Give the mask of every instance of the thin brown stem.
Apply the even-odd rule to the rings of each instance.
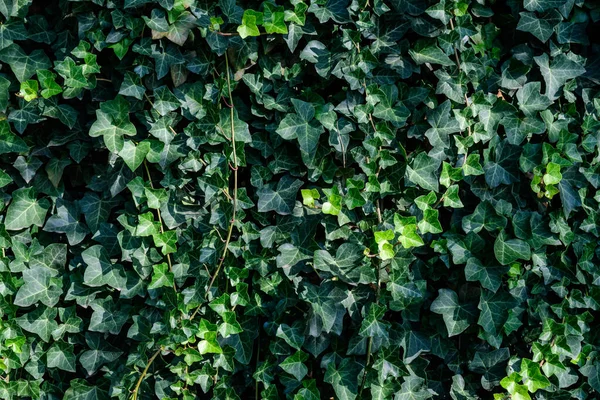
[[[146,99],[150,104],[153,108],[154,106],[154,104],[148,95],[144,92],[144,95]]]
[[[236,147],[235,128],[234,122],[235,114],[235,108],[233,104],[228,56],[225,52],[227,86],[228,90],[229,104],[231,104],[230,111],[230,120],[231,138],[233,166],[229,165],[233,172],[233,190],[232,203],[233,209],[232,214],[232,218],[229,225],[227,236],[225,242],[223,251],[216,270],[211,279],[206,292],[207,297],[221,270],[228,252],[228,247],[230,243],[234,226],[236,221],[236,214],[238,202],[238,163]],[[191,317],[192,320],[200,310],[200,305],[194,312]]]
[[[152,356],[148,361],[141,375],[140,376],[132,393],[131,399],[133,400],[137,400],[137,399],[139,392],[140,387],[143,381],[147,374],[150,367],[156,358],[161,353],[162,349],[158,349]]]
[[[371,353],[372,349],[373,337],[369,336],[367,344],[367,356],[366,360],[364,373],[363,375],[359,392],[359,398],[360,398],[366,382],[367,369],[371,361]],[[381,275],[380,273],[381,269],[379,264],[376,259],[375,262],[377,269],[377,276],[376,299],[376,303],[380,302],[379,301],[381,284]],[[381,199],[377,199],[377,214],[379,225],[383,222],[382,218],[381,205]]]

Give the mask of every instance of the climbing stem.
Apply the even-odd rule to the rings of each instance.
[[[152,356],[148,361],[142,373],[139,378],[133,391],[132,392],[131,400],[137,400],[137,399],[139,392],[140,387],[143,381],[147,374],[150,367],[154,361],[158,356],[162,350],[160,347]]]
[[[359,392],[359,399],[362,394],[366,381],[367,369],[371,361],[371,357],[373,338],[374,337],[370,336],[368,337],[366,353],[367,355],[364,373],[363,375]],[[376,299],[376,303],[379,303],[380,292],[381,286],[381,273],[380,275],[381,267],[375,257],[375,261],[377,268],[377,276]],[[381,204],[381,199],[378,199],[376,208],[378,221],[381,225],[383,221],[382,217]]]
[[[235,116],[234,112],[235,110],[233,102],[230,77],[228,57],[227,53],[225,53],[226,71],[226,78],[229,102],[228,106],[230,109],[230,121],[231,137],[230,137],[232,149],[233,166],[230,166],[233,172],[233,196],[230,196],[233,208],[232,215],[224,245],[223,251],[216,270],[211,279],[206,292],[207,296],[210,291],[221,270],[228,251],[228,247],[231,240],[232,234],[236,219],[236,214],[238,199],[238,162],[236,148],[235,127],[234,120]],[[192,316],[192,318],[197,314],[198,308]]]

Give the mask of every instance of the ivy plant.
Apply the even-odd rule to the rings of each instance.
[[[600,266],[600,41],[600,10],[598,2],[579,0],[48,0],[0,0],[0,399],[322,399],[592,399],[600,397]]]

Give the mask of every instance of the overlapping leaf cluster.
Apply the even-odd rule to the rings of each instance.
[[[596,398],[600,392],[600,357],[597,319],[600,308],[600,121],[600,9],[596,2],[579,0],[292,0],[286,1],[120,0],[62,1],[0,0],[0,194],[0,398],[89,399],[119,398],[316,399],[430,399],[543,399]]]

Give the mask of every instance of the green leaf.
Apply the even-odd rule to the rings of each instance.
[[[418,65],[427,63],[432,64],[439,64],[443,66],[451,66],[455,64],[434,42],[427,40],[418,40],[415,44],[413,48],[409,50],[409,53],[412,58]]]
[[[235,138],[236,142],[252,143],[252,138],[249,131],[248,124],[240,119],[236,110],[234,110],[233,115]],[[221,110],[220,117],[220,121],[219,128],[222,133],[226,138],[230,140],[232,136],[231,118],[231,114],[230,110]]]
[[[109,343],[103,340],[101,336],[92,334],[86,333],[85,338],[89,350],[84,351],[79,358],[79,362],[89,375],[94,374],[101,366],[119,359],[123,352]]]
[[[546,185],[554,185],[559,183],[562,179],[562,175],[560,172],[560,165],[555,163],[550,162],[546,167],[546,172],[543,176],[543,180]]]
[[[63,92],[63,89],[55,82],[56,75],[50,71],[41,69],[36,71],[37,76],[42,88],[41,94],[43,98],[47,99],[51,97],[59,94]]]
[[[435,392],[430,389],[428,389],[423,378],[418,377],[414,375],[404,376],[404,382],[402,383],[401,390],[395,393],[394,400],[425,400],[434,397]]]
[[[127,279],[123,269],[120,265],[113,265],[110,260],[106,249],[100,245],[94,245],[82,252],[82,257],[87,266],[84,272],[84,284],[91,287],[98,287],[107,285],[119,290],[125,288]]]
[[[58,324],[55,320],[57,313],[57,309],[48,307],[39,306],[33,311],[23,315],[15,319],[18,325],[24,330],[28,332],[34,333],[40,337],[43,341],[47,343],[49,342],[53,332],[58,328]]]
[[[284,119],[280,122],[279,126],[276,132],[285,140],[290,140],[297,139],[299,143],[302,156],[305,163],[310,166],[314,161],[319,140],[321,134],[324,130],[322,126],[314,119],[315,111],[313,106],[309,103],[295,99],[292,100],[296,113],[287,114]]]
[[[51,65],[49,60],[45,53],[40,49],[32,51],[28,56],[18,44],[11,44],[11,45],[1,50],[0,51],[0,61],[9,65],[12,71],[19,82],[24,82],[33,76],[39,70],[44,70],[50,68]]]
[[[5,120],[0,122],[0,154],[13,153],[24,153],[29,151],[29,147],[22,139],[11,132],[8,122]]]
[[[297,351],[297,352],[283,360],[279,365],[284,371],[294,376],[298,381],[302,381],[308,372],[308,367],[303,363],[308,360],[309,355],[301,351]]]
[[[551,385],[551,383],[546,376],[544,376],[540,370],[540,366],[538,362],[536,362],[527,359],[523,359],[521,365],[521,376],[523,379],[523,381],[529,392],[534,393],[539,389],[543,389]]]
[[[483,265],[476,257],[472,257],[467,260],[465,268],[465,278],[469,281],[479,281],[483,287],[493,292],[497,292],[500,287],[502,280],[502,275],[508,272],[508,267],[494,266]]]
[[[359,374],[362,370],[361,365],[349,358],[345,358],[337,365],[333,362],[328,364],[324,379],[325,382],[332,384],[333,388],[338,399],[345,400],[352,400],[357,397],[358,389],[358,382]]]
[[[412,363],[415,359],[419,357],[422,353],[431,351],[431,340],[423,334],[417,331],[410,331],[406,332],[403,340],[404,354],[404,362],[408,364]]]
[[[439,218],[439,211],[432,209],[426,209],[423,213],[423,218],[418,224],[419,231],[424,234],[428,233],[432,233],[434,234],[443,232],[443,230],[438,218]]]
[[[36,192],[34,188],[23,188],[15,190],[12,194],[12,200],[7,210],[5,220],[5,226],[7,230],[19,230],[30,227],[34,225],[39,227],[43,226],[50,204],[47,199],[42,199],[38,200]]]
[[[34,100],[38,97],[39,85],[36,80],[27,80],[21,83],[21,88],[20,86],[19,96],[23,98],[27,102]]]
[[[427,121],[432,127],[425,132],[425,136],[429,139],[430,144],[435,147],[450,148],[450,142],[449,135],[461,131],[458,121],[454,118],[450,117],[451,105],[450,101],[448,100],[443,103],[431,111],[428,112]]]
[[[43,229],[48,232],[62,233],[66,234],[69,244],[73,246],[78,244],[84,240],[89,231],[85,225],[79,221],[79,216],[80,212],[76,204],[64,200],[59,198],[56,202],[56,214],[53,214],[46,222]]]
[[[123,326],[127,321],[129,317],[129,312],[130,306],[118,306],[110,296],[104,299],[95,300],[91,305],[93,312],[90,319],[88,330],[93,332],[110,333],[116,336],[120,332]]]
[[[521,150],[518,146],[510,145],[506,139],[497,145],[494,149],[494,160],[489,160],[484,167],[485,177],[486,181],[491,188],[495,188],[502,184],[509,185],[519,181],[518,162]]]
[[[247,8],[244,12],[242,19],[242,25],[238,26],[237,31],[242,39],[244,39],[249,36],[259,36],[260,34],[258,27],[263,24],[263,13],[255,11]]]
[[[508,348],[502,348],[486,352],[478,351],[474,355],[473,359],[470,363],[469,368],[473,371],[483,375],[481,379],[483,387],[490,391],[495,386],[499,384],[501,379],[506,375],[506,361],[509,359],[510,355]]]
[[[507,220],[504,216],[498,215],[493,206],[489,202],[485,201],[478,204],[473,213],[473,214],[463,217],[462,222],[462,228],[467,233],[473,232],[478,233],[484,228],[489,232],[499,231],[506,227]]]
[[[115,100],[108,101],[102,104],[100,109],[95,111],[97,119],[92,125],[88,134],[93,137],[98,137],[102,136],[105,144],[109,150],[114,153],[118,153],[123,149],[124,143],[123,135],[132,136],[136,135],[136,128],[129,120],[128,114],[129,112],[129,106],[126,100],[122,97],[118,96]]]
[[[562,7],[566,2],[563,0],[524,0],[523,5],[528,11],[535,11],[542,12],[550,9]]]
[[[532,12],[521,12],[519,22],[516,29],[522,31],[530,33],[543,42],[546,42],[552,36],[554,27],[560,22],[562,18],[558,12],[553,10],[542,14],[539,16]]]
[[[161,86],[158,88],[154,89],[154,101],[152,106],[161,116],[165,116],[171,112],[176,110],[180,107],[180,103],[176,96],[165,86]]]
[[[206,332],[204,336],[204,340],[203,340],[198,343],[198,349],[201,355],[208,354],[221,354],[223,351],[219,345],[216,339],[217,332]]]
[[[407,179],[427,190],[439,191],[439,180],[437,173],[440,164],[434,159],[428,157],[426,153],[419,153],[414,159],[410,166],[407,167],[406,172]]]
[[[57,368],[69,372],[76,372],[76,357],[74,353],[74,345],[62,342],[55,342],[48,350],[46,354],[46,364],[48,368]]]
[[[270,3],[266,2],[264,4],[264,16],[263,25],[267,33],[271,34],[276,33],[283,34],[287,34],[288,32],[287,26],[286,26],[284,21],[285,17],[284,12],[284,6],[276,6]]]
[[[306,18],[305,14],[308,8],[306,4],[302,2],[297,2],[294,6],[294,10],[284,10],[284,18],[286,22],[291,22],[301,26],[305,24]]]
[[[142,141],[136,145],[133,141],[125,140],[122,149],[118,152],[119,155],[130,169],[134,171],[143,163],[147,155],[150,150],[150,142],[146,141]]]
[[[439,296],[431,303],[430,310],[433,312],[442,315],[448,332],[449,337],[457,335],[461,333],[469,327],[469,322],[467,319],[468,313],[459,305],[458,296],[454,291],[447,289],[439,289]]]
[[[363,247],[352,243],[343,243],[338,248],[334,258],[327,250],[316,250],[314,253],[314,268],[319,271],[324,271],[329,272],[343,280],[350,283],[358,283],[360,276],[360,265],[359,260],[363,259]]]
[[[2,188],[12,183],[14,181],[13,180],[10,175],[8,175],[5,171],[1,170],[0,171],[0,188]]]
[[[9,80],[4,77],[0,77],[0,111],[4,113],[5,113],[8,106],[9,98],[9,88],[11,84]]]
[[[71,88],[75,89],[79,89],[84,88],[88,86],[88,81],[84,75],[83,69],[83,65],[77,65],[74,60],[67,56],[63,61],[55,61],[55,70],[65,81],[65,85]]]
[[[336,22],[341,24],[349,21],[349,14],[348,10],[349,2],[348,0],[326,0],[317,4],[312,2],[307,12],[313,13],[322,25],[330,19],[332,19]]]
[[[27,0],[23,1],[17,1],[3,0],[0,4],[0,11],[4,16],[7,20],[11,17],[23,17],[27,13],[28,9],[32,2]]]
[[[24,285],[20,287],[15,297],[14,304],[21,307],[28,307],[39,302],[49,307],[55,306],[58,302],[62,293],[62,282],[56,278],[57,271],[49,268],[41,267],[36,266],[23,271],[23,275]]]
[[[476,176],[484,174],[484,171],[479,161],[479,154],[469,154],[463,166],[465,176],[469,176],[473,175]]]
[[[183,46],[187,40],[192,29],[196,23],[196,18],[189,11],[184,11],[178,15],[177,19],[169,26],[168,31],[166,37],[171,41],[179,46]]]
[[[129,71],[125,73],[125,77],[120,87],[119,94],[126,96],[130,96],[135,98],[139,100],[142,100],[146,90],[142,84],[140,79],[137,75]]]
[[[169,196],[168,192],[164,189],[156,189],[145,187],[144,189],[144,193],[147,199],[148,203],[148,207],[155,209],[160,209],[163,205],[167,203]]]
[[[152,267],[153,270],[152,279],[149,285],[148,284],[148,289],[157,289],[163,287],[174,287],[174,274],[169,271],[169,266],[165,263],[157,264]]]
[[[320,199],[320,195],[317,189],[303,189],[302,188],[301,193],[303,200],[303,205],[305,205],[309,207],[315,207],[315,200],[316,200]]]
[[[402,234],[399,238],[399,242],[403,245],[404,248],[418,247],[424,245],[424,241],[416,232],[417,228],[417,224],[412,224],[404,227]]]
[[[514,297],[510,294],[501,290],[494,293],[490,291],[484,290],[481,293],[480,300],[478,306],[481,311],[478,321],[478,323],[484,330],[488,334],[495,335],[501,332],[504,325],[508,317],[508,313],[517,303]]]
[[[278,182],[276,191],[267,187],[260,188],[257,193],[259,198],[258,203],[258,211],[261,212],[275,211],[279,214],[284,215],[291,214],[295,205],[297,192],[303,184],[302,181],[294,179],[286,175]]]
[[[507,265],[519,259],[527,261],[531,259],[531,252],[529,244],[520,239],[511,239],[507,240],[505,232],[503,230],[494,241],[494,253],[498,261],[503,265]]]
[[[165,255],[176,252],[177,250],[177,231],[167,231],[163,233],[157,233],[152,236],[155,246],[160,247],[162,252],[164,256]]]
[[[404,126],[407,119],[410,115],[410,111],[401,102],[397,102],[398,94],[397,86],[392,85],[383,85],[374,93],[371,95],[378,98],[379,102],[375,107],[373,111],[373,117],[379,118],[391,122],[398,127]]]
[[[378,338],[388,339],[389,335],[390,323],[382,320],[387,308],[375,303],[370,303],[369,310],[364,320],[363,319],[359,333],[360,336]]]
[[[103,222],[106,222],[110,213],[111,206],[110,202],[102,199],[95,193],[87,192],[79,202],[81,210],[84,215],[87,225],[92,233],[97,232]]]
[[[576,78],[582,75],[586,72],[585,68],[581,65],[570,59],[565,54],[560,54],[553,58],[551,64],[547,54],[543,54],[533,58],[540,68],[540,72],[544,79],[546,91],[545,94],[549,100],[554,101],[559,97],[558,94],[560,90],[568,80]]]
[[[459,196],[459,190],[460,190],[458,185],[451,185],[443,196],[443,203],[444,207],[456,208],[460,208],[464,207],[464,206]]]
[[[66,391],[64,397],[65,400],[88,400],[95,399],[104,400],[109,398],[106,392],[97,386],[92,386],[88,385],[86,381],[82,379],[75,379],[70,382],[70,387]]]
[[[291,327],[286,324],[281,324],[277,329],[276,336],[283,339],[287,344],[297,350],[300,350],[305,340],[304,333],[301,326],[295,324]]]

